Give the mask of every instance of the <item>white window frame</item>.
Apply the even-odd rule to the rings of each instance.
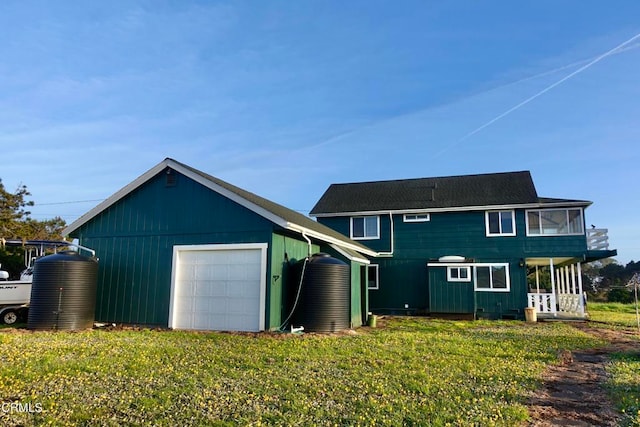
[[[467,265],[463,266],[447,266],[447,281],[452,282],[471,282],[472,278],[471,271],[471,267]],[[466,278],[461,278],[459,274],[461,270],[466,270]],[[458,271],[458,277],[453,277],[452,273],[453,269]]]
[[[494,210],[490,211],[485,211],[485,217],[486,237],[497,237],[512,236],[516,236],[516,232],[515,211],[513,210]],[[499,213],[499,221],[500,233],[490,233],[489,218],[490,213]],[[511,216],[512,232],[508,233],[502,233],[502,213],[510,213]]]
[[[350,218],[350,238],[354,240],[373,240],[380,239],[380,216],[356,216]],[[355,219],[359,219],[362,218],[364,222],[363,226],[364,236],[360,237],[356,237],[353,232],[354,230],[353,224]],[[367,236],[366,233],[367,228],[366,226],[366,222],[368,218],[375,218],[376,222],[376,236]]]
[[[367,280],[367,289],[370,290],[378,290],[379,288],[379,265],[377,264],[369,264],[367,267],[367,271],[368,275]],[[371,272],[370,268],[375,270],[375,287],[371,287],[370,288],[369,283],[371,276]]]
[[[569,236],[576,236],[585,235],[584,216],[584,212],[583,208],[547,208],[545,209],[533,209],[525,211],[526,229],[526,235],[529,237],[546,237]],[[579,211],[580,217],[580,224],[583,231],[576,233],[552,233],[544,234],[542,228],[541,213],[544,211],[565,211],[566,215],[567,225],[569,224],[569,211],[573,211],[575,210]],[[538,212],[539,233],[530,233],[529,214],[533,212]]]
[[[478,292],[510,292],[510,274],[509,263],[475,263],[474,266],[474,290]],[[505,267],[506,283],[506,288],[493,288],[493,272],[491,267]],[[489,267],[489,270],[491,286],[490,288],[478,288],[477,271],[477,267]]]
[[[403,222],[426,222],[430,221],[430,214],[428,213],[421,213],[417,214],[404,214],[403,217]]]

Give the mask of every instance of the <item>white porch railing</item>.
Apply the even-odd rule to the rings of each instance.
[[[574,294],[560,294],[558,297],[558,303],[559,311],[567,313],[584,315],[584,311],[583,296]]]
[[[562,294],[556,295],[548,293],[528,293],[528,306],[535,308],[537,313],[542,314],[551,314],[555,316],[557,313],[561,313],[584,316],[584,303],[582,295],[570,294]]]
[[[546,313],[555,315],[556,311],[556,299],[554,294],[540,293],[528,293],[528,306],[535,308],[537,313]]]
[[[593,228],[591,229],[587,229],[586,232],[587,246],[588,250],[608,250],[609,246],[608,241],[608,229]]]
[[[550,314],[557,318],[558,314],[573,317],[586,318],[581,272],[581,264],[579,263],[558,267],[554,266],[552,258],[549,263],[551,286],[551,293],[540,292],[541,286],[538,266],[536,266],[536,292],[528,293],[528,307],[536,308],[537,313],[542,314]]]

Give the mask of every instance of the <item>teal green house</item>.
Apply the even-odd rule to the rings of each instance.
[[[332,184],[310,212],[317,221],[377,252],[367,268],[370,310],[376,313],[417,314],[449,314],[477,318],[523,318],[525,307],[534,307],[540,316],[586,317],[581,270],[582,263],[616,255],[616,251],[608,249],[607,230],[585,227],[585,213],[590,201],[539,197],[529,171],[343,184]]]
[[[327,252],[345,261],[351,268],[350,322],[352,327],[360,326],[366,320],[367,306],[366,278],[368,258],[375,255],[375,251],[303,215],[174,160],[167,158],[69,225],[63,234],[78,239],[81,245],[94,249],[99,260],[96,309],[96,321],[166,327],[181,329],[254,331],[275,330],[284,327],[291,308],[287,303],[293,281],[287,278],[290,266],[314,253]]]

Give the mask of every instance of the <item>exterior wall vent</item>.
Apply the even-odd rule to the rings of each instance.
[[[172,187],[176,185],[177,177],[177,173],[176,175],[175,171],[170,168],[167,168],[165,174],[166,182],[165,180],[165,185],[168,187]]]

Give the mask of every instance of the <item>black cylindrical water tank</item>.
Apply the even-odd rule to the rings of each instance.
[[[304,275],[298,305],[295,311],[294,320],[295,326],[304,326],[304,331],[317,332],[334,332],[350,328],[350,269],[347,264],[324,253],[320,253],[312,256],[304,267]]]
[[[96,259],[84,256],[72,251],[66,251],[41,258],[35,262],[28,319],[28,328],[46,330],[52,329],[65,330],[77,330],[91,328],[94,322],[98,263]]]

